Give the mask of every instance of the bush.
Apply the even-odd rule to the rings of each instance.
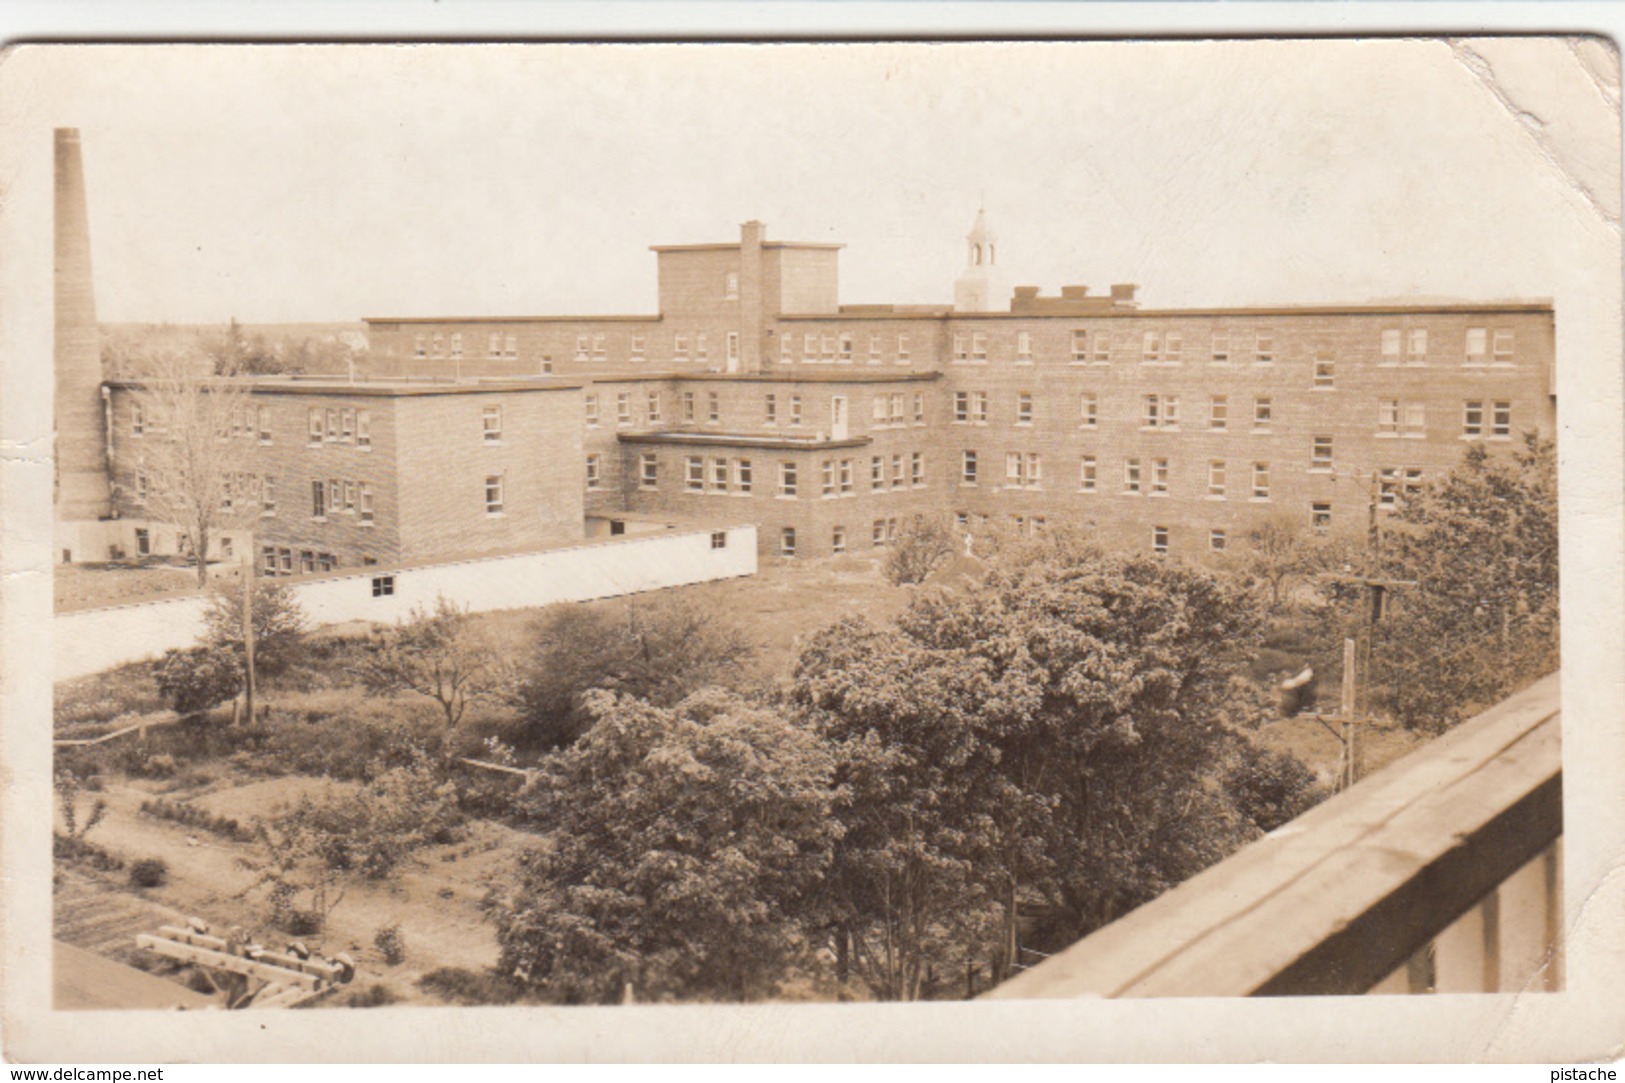
[[[142,802],[140,810],[143,814],[203,830],[237,842],[252,842],[255,836],[252,830],[244,826],[234,818],[214,815],[201,808],[160,798],[156,798]]]
[[[385,771],[410,764],[419,751],[436,758],[444,754],[445,730],[436,709],[429,704],[367,696],[356,688],[294,694],[279,701],[262,731],[259,768],[342,779],[368,780]]]
[[[130,867],[129,878],[131,885],[140,888],[154,888],[163,886],[167,882],[168,870],[167,864],[162,858],[146,858],[137,861]]]
[[[1328,796],[1326,789],[1318,783],[1313,773],[1300,759],[1289,753],[1274,751],[1249,741],[1240,747],[1236,759],[1223,778],[1223,787],[1238,811],[1267,834],[1305,812]]]
[[[102,871],[117,871],[124,867],[123,860],[103,847],[79,837],[67,835],[58,832],[53,834],[53,857],[59,859],[83,865]]]
[[[159,664],[155,676],[158,691],[176,712],[188,716],[200,714],[236,696],[243,687],[244,677],[241,659],[227,648],[193,648],[186,650],[168,650]]]
[[[293,936],[312,936],[321,932],[324,925],[323,916],[315,910],[299,908],[288,908],[284,922],[284,930]]]
[[[419,981],[419,987],[453,1003],[468,1005],[494,1005],[514,1003],[522,996],[523,991],[517,982],[492,970],[477,971],[460,967],[441,967],[424,975]]]
[[[351,1008],[369,1008],[387,1006],[398,1002],[399,996],[386,986],[380,983],[374,983],[365,990],[353,990],[343,1002],[343,1006]]]
[[[373,941],[387,965],[394,966],[404,961],[406,953],[404,939],[398,924],[393,923],[379,928],[374,935]]]

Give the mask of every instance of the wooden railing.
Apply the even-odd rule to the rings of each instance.
[[[1553,674],[1458,727],[1160,897],[986,994],[990,998],[1209,996],[1556,990],[1561,988],[1561,774],[1558,676]]]

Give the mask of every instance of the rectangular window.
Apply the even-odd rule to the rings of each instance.
[[[1469,400],[1464,403],[1463,428],[1463,436],[1478,437],[1483,435],[1484,409],[1482,400]]]
[[[432,353],[432,357],[439,358],[444,355],[444,337],[442,332],[435,332],[433,336],[432,344],[433,348]]]
[[[585,416],[585,421],[588,426],[593,427],[599,425],[599,408],[598,397],[596,393],[589,393],[584,396]]]
[[[736,479],[738,491],[743,494],[751,494],[753,481],[752,466],[750,459],[739,459],[736,464]]]
[[[1511,433],[1511,401],[1496,401],[1493,405],[1492,428],[1492,436],[1499,438],[1509,437]]]
[[[1253,426],[1255,430],[1267,429],[1271,426],[1273,417],[1272,400],[1270,396],[1256,396],[1255,401],[1255,408]]]
[[[359,485],[358,506],[359,519],[363,523],[370,523],[374,521],[374,499],[370,483],[362,481]]]
[[[789,424],[792,426],[800,426],[802,423],[802,400],[800,394],[791,394],[789,401]]]
[[[987,336],[985,332],[978,331],[972,333],[971,360],[976,363],[984,363],[988,360],[987,345]]]
[[[1403,472],[1403,495],[1408,498],[1419,494],[1423,488],[1423,470],[1419,467],[1406,467]]]
[[[1495,330],[1493,337],[1493,360],[1494,364],[1509,365],[1514,362],[1514,332],[1510,330]]]
[[[1165,362],[1169,364],[1179,364],[1182,359],[1182,335],[1177,332],[1167,332],[1164,337],[1163,350]]]
[[[764,424],[770,426],[777,426],[777,402],[775,393],[767,393],[764,397]]]
[[[915,393],[913,400],[913,409],[914,421],[916,425],[923,425],[926,423],[925,402],[925,397],[923,393]]]
[[[849,333],[842,332],[839,337],[839,349],[838,360],[844,364],[850,364],[853,359],[853,336]]]
[[[371,592],[373,597],[388,597],[395,595],[395,576],[376,576],[371,578]]]
[[[313,407],[308,409],[308,434],[307,443],[311,446],[318,446],[323,442],[325,429],[323,419],[323,410]]]
[[[794,498],[797,494],[797,464],[792,461],[780,462],[779,477],[779,496]]]
[[[871,462],[871,491],[879,491],[885,489],[884,459],[879,456],[873,456]]]
[[[1381,364],[1397,364],[1400,359],[1402,343],[1401,329],[1391,328],[1381,331]]]
[[[910,350],[909,337],[907,333],[899,333],[897,341],[897,357],[896,359],[898,364],[908,364],[910,361]]]
[[[645,489],[658,489],[658,455],[649,451],[640,455],[640,486]]]
[[[1016,345],[1016,359],[1018,363],[1030,363],[1032,359],[1032,337],[1030,331],[1018,331]]]
[[[780,344],[781,348],[780,357],[780,364],[792,364],[794,360],[793,354],[794,350],[793,336],[786,333],[780,333]]]
[[[358,410],[356,417],[356,445],[361,448],[370,448],[372,444],[370,430],[370,410]]]
[[[1333,467],[1333,438],[1329,435],[1315,435],[1312,439],[1312,448],[1311,469],[1319,471],[1330,471]]]
[[[844,526],[836,526],[832,527],[831,538],[831,544],[832,552],[838,555],[846,552],[846,534]]]
[[[868,340],[868,359],[870,364],[880,364],[882,359],[881,356],[881,339],[879,334],[875,332],[870,332]]]
[[[586,478],[586,489],[590,491],[600,490],[601,484],[601,455],[594,453],[586,456],[585,474]]]
[[[1428,335],[1427,330],[1418,328],[1409,330],[1407,337],[1407,354],[1409,363],[1420,363],[1426,360]]]
[[[873,397],[872,408],[872,421],[877,427],[887,425],[890,415],[888,396],[884,394],[878,394]]]
[[[740,341],[738,332],[728,332],[726,343],[726,357],[731,372],[736,367],[740,357]]]
[[[1311,505],[1311,528],[1315,534],[1323,536],[1330,532],[1332,508],[1329,502],[1316,502]]]
[[[1252,469],[1252,498],[1256,500],[1268,500],[1270,495],[1270,465],[1266,462],[1254,462]]]
[[[1177,429],[1179,425],[1179,400],[1177,395],[1165,395],[1163,399],[1163,427],[1169,429]]]
[[[493,359],[501,357],[502,349],[502,335],[498,332],[490,332],[488,338],[488,356]]]
[[[1166,554],[1168,550],[1168,543],[1169,535],[1168,528],[1164,526],[1152,526],[1152,551],[1157,554]]]
[[[1482,364],[1487,360],[1488,346],[1488,336],[1487,329],[1482,327],[1467,328],[1465,346],[1465,357],[1468,364]]]
[[[617,425],[626,426],[632,424],[631,392],[617,392],[616,400],[617,416]]]
[[[1221,431],[1227,429],[1228,405],[1226,395],[1213,395],[1210,399],[1210,421],[1209,426],[1211,430]]]
[[[325,482],[320,480],[314,480],[311,485],[312,503],[312,518],[319,519],[325,519],[327,508],[327,487]]]
[[[890,420],[893,424],[900,425],[905,422],[905,412],[906,398],[904,393],[898,392],[891,394],[889,398],[890,414]]]
[[[816,362],[818,349],[818,337],[816,333],[808,332],[803,337],[803,361],[809,363]]]
[[[461,359],[463,355],[463,334],[454,332],[451,336],[451,356],[455,359]]]
[[[272,432],[270,422],[270,409],[266,406],[258,406],[256,411],[258,440],[262,444],[272,444]]]
[[[1208,496],[1222,498],[1226,495],[1226,460],[1210,460],[1209,467]]]
[[[962,454],[962,484],[975,485],[977,481],[978,464],[976,450],[964,450]]]
[[[686,423],[692,423],[696,420],[695,399],[695,392],[685,390],[682,394],[682,420]]]
[[[714,458],[712,462],[712,492],[725,494],[729,491],[730,473],[729,461],[725,458]]]
[[[1380,507],[1387,509],[1397,506],[1399,485],[1399,468],[1387,467],[1379,470],[1379,489],[1378,502]]]
[[[1093,345],[1092,359],[1094,364],[1109,364],[1111,359],[1111,336],[1109,332],[1103,331],[1096,331],[1092,337]]]
[[[703,492],[705,487],[704,470],[704,461],[702,457],[690,456],[685,459],[685,490],[689,492]]]
[[[891,456],[891,485],[893,489],[903,487],[905,483],[904,460],[902,454],[898,453]]]
[[[1165,458],[1155,458],[1152,464],[1152,474],[1151,495],[1167,496],[1169,489],[1169,461]]]
[[[1255,363],[1264,364],[1274,363],[1276,353],[1275,336],[1273,330],[1265,329],[1259,331],[1256,337],[1256,341],[1254,359]]]
[[[268,476],[261,479],[261,514],[268,516],[275,516],[277,509],[275,491],[275,477]],[[363,494],[370,491],[366,483],[362,483]]]
[[[839,463],[839,490],[842,496],[852,495],[854,491],[854,476],[853,461],[849,459],[842,459]]]
[[[647,393],[647,405],[648,419],[650,423],[659,423],[662,419],[662,408],[661,393],[657,391],[652,391]]]
[[[695,359],[702,362],[708,359],[708,337],[706,332],[697,332],[695,336]]]
[[[676,360],[685,362],[688,358],[688,339],[686,334],[674,334],[673,354]]]
[[[1080,491],[1087,493],[1093,493],[1097,491],[1098,476],[1096,456],[1086,455],[1081,458],[1080,467]]]
[[[1022,452],[1007,452],[1006,488],[1019,488],[1025,486],[1025,458]]]
[[[1098,399],[1095,392],[1083,392],[1080,396],[1080,428],[1094,429],[1098,427]]]
[[[877,519],[873,521],[872,530],[872,545],[876,547],[882,546],[886,543],[887,537],[887,527],[885,519]]]
[[[976,424],[986,424],[989,416],[988,401],[988,393],[983,391],[972,392],[971,405],[971,421]]]
[[[1125,460],[1124,467],[1124,491],[1128,494],[1141,494],[1141,464],[1139,458],[1130,458]]]
[[[1029,392],[1023,391],[1017,393],[1016,424],[1031,424],[1033,420],[1033,395]]]
[[[794,527],[782,527],[780,535],[780,555],[787,557],[792,557],[796,555],[796,532]]]
[[[131,430],[133,436],[142,436],[145,431],[145,415],[142,405],[138,402],[133,402],[131,406]]]
[[[485,497],[486,511],[488,515],[499,515],[503,513],[505,508],[504,475],[498,474],[485,477]]]
[[[1399,431],[1400,404],[1399,400],[1381,399],[1379,403],[1377,426],[1377,435],[1397,435]]]
[[[1072,363],[1083,363],[1088,360],[1089,354],[1088,331],[1081,329],[1077,329],[1072,331]]]
[[[641,362],[645,360],[646,355],[645,336],[641,335],[633,335],[630,341],[630,360],[633,362]]]
[[[836,493],[835,468],[834,461],[826,459],[821,462],[821,495],[825,497],[833,497]]]
[[[1324,355],[1318,355],[1314,361],[1312,386],[1316,389],[1332,389],[1335,385],[1335,359]]]
[[[708,423],[713,424],[720,424],[720,397],[718,392],[713,391],[708,393]]]
[[[912,452],[910,462],[910,481],[913,486],[923,486],[925,481],[923,452]]]
[[[1406,402],[1404,406],[1404,436],[1413,438],[1425,436],[1425,404],[1421,402]]]
[[[722,549],[726,548],[728,539],[726,531],[713,531],[710,537],[710,547],[714,550]]]
[[[505,356],[510,359],[517,358],[518,351],[517,346],[517,334],[506,334],[504,340]]]
[[[340,412],[338,408],[327,408],[325,412],[325,441],[335,443],[339,441],[340,423]]]
[[[970,336],[968,332],[955,332],[953,336],[953,358],[955,362],[964,363],[969,361]]]
[[[502,413],[500,405],[488,405],[483,408],[482,415],[482,428],[484,442],[488,444],[499,444],[502,439]]]
[[[1210,529],[1209,536],[1209,547],[1211,551],[1218,552],[1224,551],[1226,547],[1227,538],[1225,529]]]
[[[343,486],[343,508],[345,512],[354,514],[356,508],[357,484],[353,481],[344,481]]]
[[[422,333],[417,333],[414,337],[414,355],[421,358],[427,356],[427,350],[426,335]]]
[[[1162,337],[1160,332],[1154,331],[1147,331],[1143,333],[1142,353],[1141,362],[1154,364],[1160,362],[1162,354]]]
[[[1226,364],[1230,361],[1231,339],[1228,332],[1218,331],[1213,333],[1211,347],[1211,362],[1219,364]]]
[[[956,391],[954,401],[954,419],[956,423],[967,423],[970,419],[970,394],[966,391]]]

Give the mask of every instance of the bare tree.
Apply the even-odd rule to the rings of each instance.
[[[248,384],[243,380],[202,378],[196,372],[195,360],[179,354],[143,358],[135,400],[149,435],[143,454],[148,487],[146,501],[152,517],[180,527],[196,561],[198,586],[207,586],[207,559],[210,542],[224,530],[245,525],[258,516],[261,482],[249,473],[257,435],[257,419]]]
[[[1292,517],[1282,515],[1266,520],[1250,533],[1245,561],[1247,569],[1254,578],[1267,587],[1272,608],[1279,608],[1285,596],[1287,586],[1292,580],[1312,575],[1336,564],[1343,553],[1343,548],[1311,534],[1305,526]]]

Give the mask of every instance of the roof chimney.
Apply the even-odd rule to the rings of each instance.
[[[79,130],[70,128],[55,129],[54,222],[54,289],[55,439],[54,450],[57,516],[62,521],[97,520],[111,514],[107,468],[105,422],[101,391],[103,379],[99,328],[95,310],[88,219]]]

